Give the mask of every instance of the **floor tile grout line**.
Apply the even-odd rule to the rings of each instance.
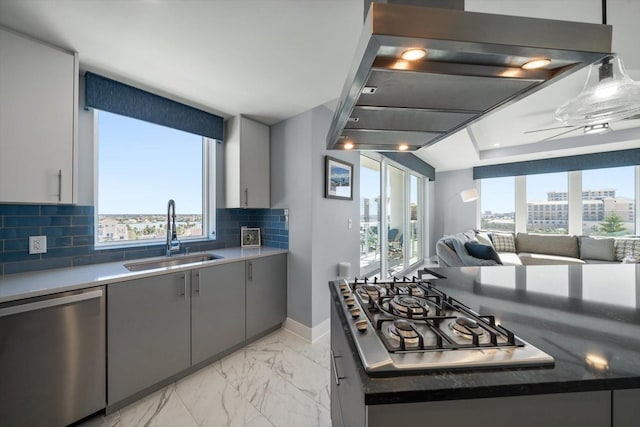
[[[196,426],[200,427],[202,424],[198,422],[188,405],[187,405],[179,392],[178,385],[179,381],[175,381],[173,384],[175,389],[175,393],[180,401],[180,402],[189,414],[189,415],[194,422]],[[197,371],[196,374],[201,372]]]

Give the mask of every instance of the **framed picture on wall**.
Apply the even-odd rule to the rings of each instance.
[[[325,187],[325,197],[334,199],[353,200],[353,164],[328,156],[325,156],[325,172],[326,176]]]
[[[260,232],[260,228],[254,228],[242,227],[241,230],[241,247],[261,247]]]

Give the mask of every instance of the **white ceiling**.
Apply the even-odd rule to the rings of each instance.
[[[94,71],[227,117],[243,113],[267,124],[272,124],[338,98],[342,89],[362,27],[363,0],[0,0],[0,24],[31,36],[79,53],[81,69]],[[540,141],[557,133],[552,131],[526,134],[529,130],[558,126],[552,115],[556,107],[579,93],[586,73],[577,73],[485,118],[462,131],[432,146],[418,151],[418,155],[441,171],[481,165],[627,148],[640,146],[640,120],[611,124],[613,131],[603,135],[587,137],[576,131],[548,141]],[[601,19],[601,0],[466,0],[466,10],[600,23]],[[640,2],[636,0],[608,0],[608,22],[613,25],[613,47],[623,58],[633,78],[640,79],[640,55],[636,46],[640,33],[633,18],[640,15]]]
[[[225,116],[244,114],[267,124],[272,124],[337,98],[341,92],[362,27],[364,0],[31,0],[0,0],[0,24],[67,49],[78,52],[82,70],[90,70],[134,84]]]
[[[419,150],[416,154],[440,171],[467,168],[480,165],[497,164],[512,162],[640,147],[640,120],[628,120],[610,123],[611,131],[605,134],[585,136],[581,128],[562,135],[568,129],[558,129],[532,133],[528,131],[558,127],[562,124],[555,120],[554,113],[556,108],[579,94],[586,79],[588,70],[584,69],[527,97],[512,105],[492,113],[463,130],[431,146]],[[466,0],[464,9],[472,11],[595,23],[602,23],[602,1],[597,0]],[[631,77],[640,81],[640,52],[636,46],[640,33],[636,20],[640,13],[640,0],[607,0],[607,23],[613,26],[612,50],[620,54]]]

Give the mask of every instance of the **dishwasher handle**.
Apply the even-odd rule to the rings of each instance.
[[[0,309],[0,317],[8,316],[52,307],[93,299],[100,298],[103,296],[103,290],[100,289],[87,292],[71,295],[53,298],[35,302],[12,306]]]

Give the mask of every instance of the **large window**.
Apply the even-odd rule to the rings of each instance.
[[[527,213],[527,232],[542,233],[558,233],[556,234],[568,233],[569,209],[568,184],[568,176],[567,172],[530,175],[526,177]]]
[[[381,256],[380,249],[381,242],[380,235],[380,193],[381,171],[380,162],[365,156],[360,156],[360,270],[362,275],[366,275],[371,272],[379,272]]]
[[[178,238],[185,239],[205,238],[208,233],[208,215],[207,180],[210,155],[214,150],[208,148],[212,141],[197,135],[102,111],[95,111],[98,116],[98,181],[96,211],[96,245],[106,245],[163,241],[166,237],[166,220],[168,199],[174,199],[176,204]]]
[[[535,174],[517,177],[485,178],[481,180],[481,228],[498,231],[575,234],[609,236],[626,236],[638,234],[640,219],[637,215],[638,203],[640,196],[640,166],[626,166],[599,169],[542,174]]]
[[[636,233],[635,169],[633,166],[625,167],[590,170],[582,171],[582,234],[587,235],[632,235]]]
[[[411,265],[419,261],[422,257],[422,199],[421,194],[423,193],[422,184],[422,179],[414,174],[409,174],[409,237],[408,241],[409,247],[409,261]]]
[[[386,207],[388,242],[388,255],[387,253],[389,275],[395,275],[404,269],[404,258],[405,258],[403,241],[405,241],[404,227],[405,221],[405,189],[405,171],[393,166],[387,165],[387,202]]]
[[[384,278],[403,274],[407,271],[418,266],[423,261],[424,229],[424,177],[379,155],[369,154],[360,156],[360,276]]]
[[[515,182],[514,177],[502,177],[498,178],[482,179],[481,184],[481,228],[486,230],[515,232]]]

